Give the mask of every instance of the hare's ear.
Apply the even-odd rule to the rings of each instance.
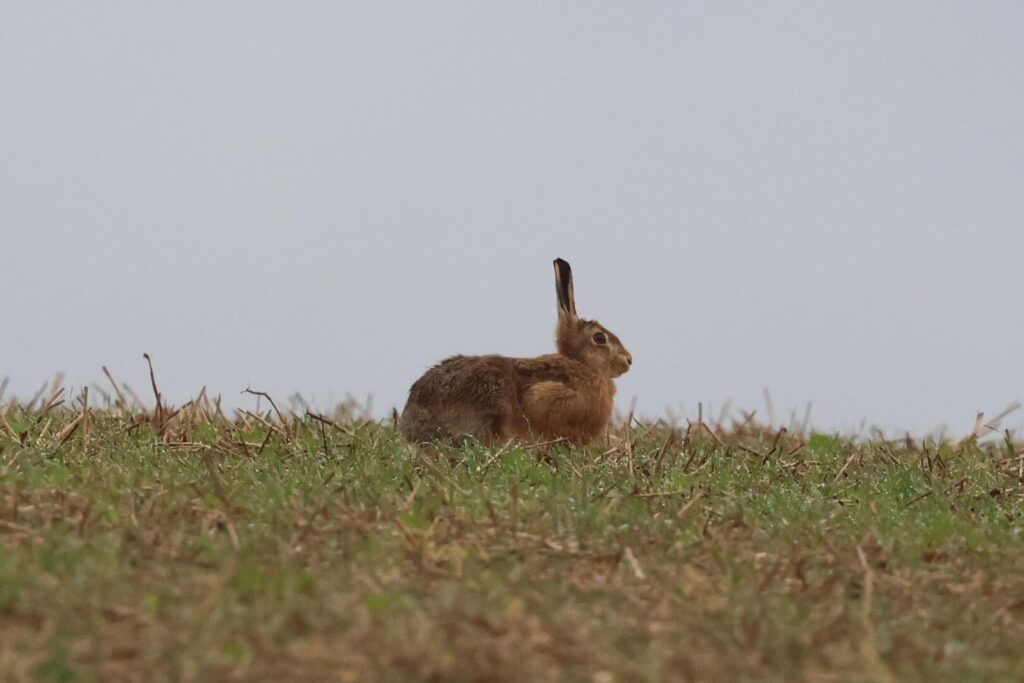
[[[569,263],[559,258],[554,261],[555,277],[559,316],[559,320],[575,320],[577,316],[575,304],[571,269]]]

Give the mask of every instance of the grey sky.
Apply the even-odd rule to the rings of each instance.
[[[621,336],[635,356],[634,369],[619,381],[621,409],[637,396],[639,412],[651,416],[727,401],[763,412],[762,387],[770,387],[778,419],[813,402],[812,423],[823,428],[855,429],[862,420],[892,428],[968,430],[976,410],[995,412],[1024,392],[1024,3],[970,3],[230,2],[1,4],[0,9],[0,259],[4,292],[0,330],[0,371],[23,396],[61,369],[75,385],[101,380],[101,364],[140,390],[147,385],[142,351],[153,354],[164,393],[179,402],[206,385],[237,406],[252,403],[238,393],[248,385],[282,396],[299,391],[322,406],[344,395],[374,393],[377,412],[402,404],[408,386],[428,365],[454,352],[536,355],[552,349],[555,304],[550,261],[558,255],[573,262],[580,314],[597,318]]]

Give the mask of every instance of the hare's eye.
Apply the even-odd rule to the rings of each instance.
[[[601,332],[596,332],[592,338],[594,342],[599,345],[607,344],[607,338],[605,334]]]

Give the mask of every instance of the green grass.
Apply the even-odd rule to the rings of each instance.
[[[777,433],[748,425],[728,431],[648,425],[614,431],[602,442],[578,451],[556,443],[538,447],[412,449],[388,426],[335,415],[326,423],[312,417],[224,416],[202,400],[177,413],[7,405],[0,420],[0,681],[341,680],[579,681],[770,680],[1021,680],[1024,672],[1024,552],[1020,447],[1004,441],[912,444]]]

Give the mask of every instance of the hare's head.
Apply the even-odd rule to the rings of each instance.
[[[561,259],[555,259],[554,265],[559,316],[556,337],[558,352],[573,359],[581,361],[604,375],[616,377],[626,372],[632,363],[632,356],[620,341],[618,337],[598,322],[578,318],[576,313],[571,269],[569,263]]]

